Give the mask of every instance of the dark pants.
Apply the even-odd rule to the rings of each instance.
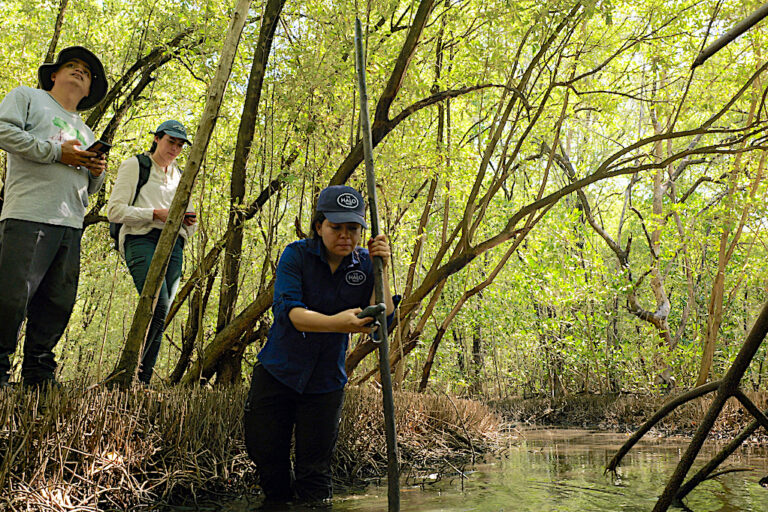
[[[249,455],[257,466],[261,487],[269,500],[290,500],[294,493],[301,500],[308,502],[332,497],[331,459],[336,443],[344,395],[344,389],[328,393],[316,394],[301,394],[279,382],[258,362],[254,368],[248,400],[245,407],[244,424],[245,440]],[[292,475],[290,458],[291,438],[295,432],[295,463]]]
[[[26,336],[22,369],[22,377],[26,384],[34,384],[53,379],[56,366],[53,349],[65,330],[75,303],[79,276],[81,229],[5,218],[0,224],[0,380],[7,380],[10,367],[10,359],[16,348],[22,322],[27,317]]]
[[[175,243],[153,314],[141,359],[138,378],[141,382],[149,383],[153,373],[153,369],[158,356],[164,330],[166,317],[177,290],[182,271],[184,238],[178,237]],[[129,235],[125,236],[124,249],[126,262],[137,289],[141,293],[160,234],[160,230],[154,230],[145,235]]]

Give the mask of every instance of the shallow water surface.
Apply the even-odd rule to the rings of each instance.
[[[604,468],[615,452],[628,436],[619,434],[574,430],[524,430],[500,458],[489,463],[477,465],[463,479],[458,475],[444,478],[440,481],[401,489],[401,511],[438,512],[499,511],[512,512],[555,512],[650,511],[688,443],[685,439],[645,439],[626,456],[616,478],[602,475]],[[748,472],[730,473],[704,483],[687,498],[686,505],[694,512],[768,511],[768,492],[757,481],[768,473],[768,452],[762,447],[743,447],[726,462],[725,467],[753,468]],[[371,486],[362,494],[335,496],[333,511],[383,512],[387,510],[386,487]],[[226,506],[227,511],[253,510],[254,505],[254,501]],[[694,470],[717,450],[715,445],[707,445]]]

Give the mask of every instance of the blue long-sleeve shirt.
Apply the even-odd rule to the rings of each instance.
[[[298,331],[289,319],[289,313],[293,308],[300,307],[328,315],[334,314],[347,309],[369,305],[374,286],[373,265],[367,249],[358,248],[350,255],[346,256],[333,275],[326,259],[321,240],[305,239],[290,243],[283,252],[278,264],[272,309],[274,320],[265,345],[258,355],[258,359],[265,369],[279,381],[300,393],[326,393],[343,388],[347,381],[345,370],[345,358],[350,334],[332,332],[322,333]]]

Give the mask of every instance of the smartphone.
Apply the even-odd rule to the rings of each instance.
[[[184,214],[184,218],[188,218],[195,219],[196,217],[196,213],[194,212],[187,212]]]
[[[97,140],[86,149],[86,150],[90,152],[94,152],[100,155],[103,155],[108,153],[112,146],[112,145],[108,143],[101,140]]]

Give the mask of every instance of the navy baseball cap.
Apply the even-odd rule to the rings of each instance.
[[[360,224],[364,228],[368,228],[365,220],[365,204],[362,196],[358,191],[348,186],[340,185],[328,186],[320,192],[318,199],[316,210],[318,212],[322,212],[329,221],[338,224],[351,222]]]
[[[192,145],[188,138],[186,130],[184,126],[181,122],[174,120],[167,120],[160,124],[157,129],[152,133],[156,134],[161,132],[173,137],[180,139],[190,145]]]

